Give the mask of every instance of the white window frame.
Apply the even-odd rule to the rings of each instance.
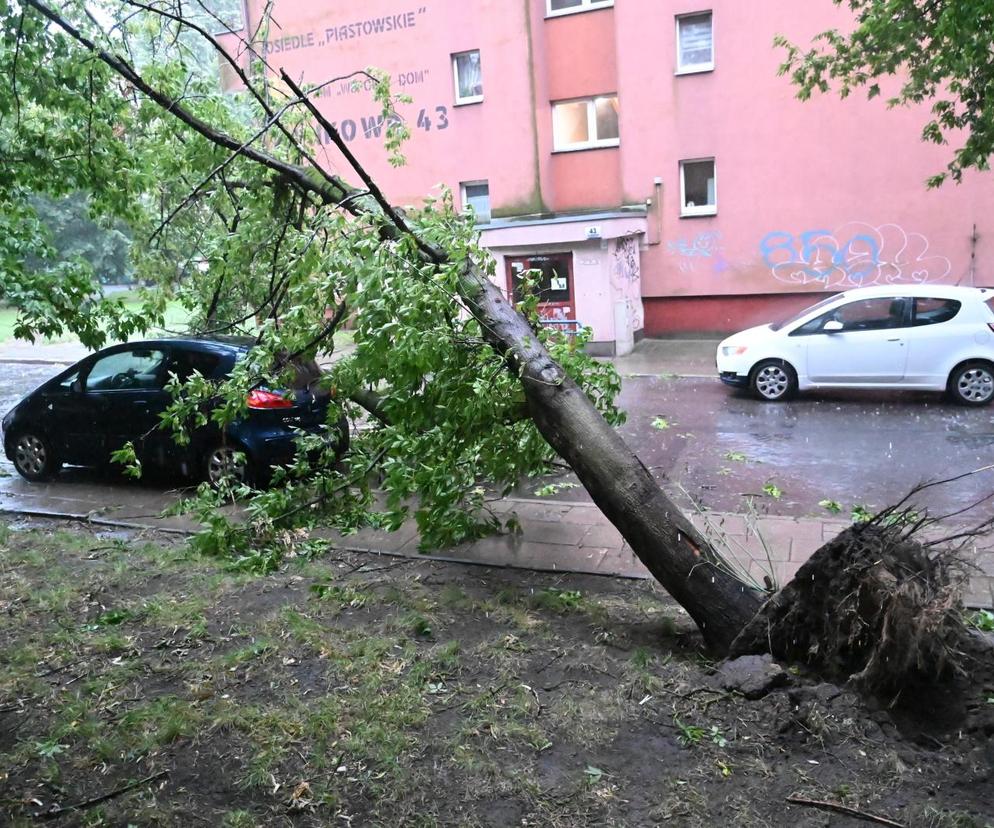
[[[460,182],[460,196],[462,212],[468,212],[470,206],[467,195],[467,187],[486,185],[488,198],[488,213],[485,218],[476,213],[477,223],[480,224],[490,223],[492,216],[492,205],[490,201],[489,180],[483,179],[475,180]]]
[[[546,0],[546,18],[550,18],[592,11],[604,8],[609,8],[614,6],[614,0],[582,0],[579,6],[557,10],[553,10],[551,6],[551,0]]]
[[[618,98],[618,94],[612,94],[552,101],[553,138],[553,152],[567,152],[606,147],[615,147],[620,145],[620,134],[618,138],[596,139],[574,144],[562,144],[557,129],[556,106],[583,102],[587,103],[587,128],[588,136],[596,133],[597,122],[595,101],[600,98]]]
[[[482,86],[482,55],[480,49],[471,49],[451,54],[451,59],[454,87],[454,101],[455,105],[461,105],[479,103],[484,100],[483,94],[471,96],[460,97],[459,92],[460,87],[458,69],[457,58],[468,54],[477,53],[480,57],[481,84]]]
[[[703,157],[699,158],[685,159],[679,162],[680,190],[680,217],[708,216],[716,215],[718,211],[718,198],[717,165],[714,157]],[[701,205],[692,207],[686,206],[685,187],[685,165],[698,163],[711,162],[713,166],[714,180],[714,204]]]
[[[680,75],[690,74],[713,71],[715,67],[715,31],[713,10],[707,9],[675,16],[675,40],[676,50],[675,61],[676,65],[675,74]],[[710,18],[711,26],[711,58],[709,62],[685,65],[681,63],[682,47],[681,49],[680,31],[681,21],[691,18],[700,17],[706,15]]]

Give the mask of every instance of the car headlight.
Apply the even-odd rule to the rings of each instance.
[[[747,351],[747,346],[739,345],[730,345],[728,346],[722,346],[721,350],[723,355],[727,357],[741,355]]]

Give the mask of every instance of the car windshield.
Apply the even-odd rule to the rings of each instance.
[[[808,315],[834,302],[838,299],[842,298],[845,294],[838,294],[825,299],[796,313],[783,321],[771,324],[770,329],[774,331],[778,331],[793,324]]]

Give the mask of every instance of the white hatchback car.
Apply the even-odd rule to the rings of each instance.
[[[834,295],[779,323],[762,325],[740,332],[722,341],[717,349],[717,367],[721,381],[729,385],[748,388],[763,401],[785,400],[798,390],[837,388],[911,389],[945,391],[963,405],[986,405],[994,399],[994,289],[929,285],[858,288]]]

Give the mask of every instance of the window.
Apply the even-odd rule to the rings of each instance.
[[[536,282],[535,289],[542,304],[567,304],[571,303],[570,278],[570,254],[550,254],[511,259],[510,263],[512,296],[515,303],[523,301],[522,281],[526,271],[539,271],[539,274],[531,273]]]
[[[186,382],[195,372],[206,378],[214,377],[220,365],[221,357],[217,354],[205,351],[191,350],[178,350],[174,351],[167,367],[167,374],[175,374],[180,382]]]
[[[609,7],[614,5],[614,0],[547,0],[547,16],[556,16],[591,10],[599,8]]]
[[[479,50],[474,50],[452,55],[452,60],[455,88],[455,104],[461,104],[475,103],[483,101],[483,89],[481,63]]]
[[[553,130],[555,151],[581,149],[605,146],[615,146],[619,145],[618,100],[617,96],[603,96],[595,98],[553,103]]]
[[[845,304],[805,324],[790,335],[806,335],[822,333],[826,322],[835,321],[842,323],[842,332],[851,332],[885,330],[908,327],[907,315],[908,303],[906,299],[895,297],[883,297],[856,301]]]
[[[489,187],[487,181],[478,181],[474,182],[463,182],[460,186],[462,207],[464,211],[472,210],[475,215],[476,223],[488,223],[491,217],[490,212],[490,204]]]
[[[960,301],[949,299],[925,298],[914,298],[914,309],[913,326],[920,326],[938,324],[951,320],[956,316],[961,306]]]
[[[714,159],[680,161],[681,216],[713,215],[717,213],[716,172]]]
[[[713,24],[711,11],[676,17],[677,56],[677,74],[714,70]]]
[[[118,352],[101,358],[94,363],[86,380],[86,391],[125,390],[143,390],[160,389],[164,387],[164,378],[161,371],[165,357],[164,351],[144,348]]]

